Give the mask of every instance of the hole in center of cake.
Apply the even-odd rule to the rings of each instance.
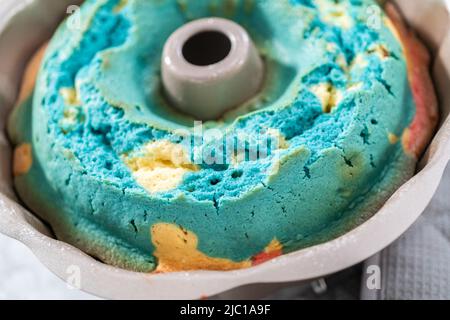
[[[217,31],[204,31],[194,35],[186,41],[182,49],[183,57],[191,64],[198,66],[207,66],[212,65],[224,60],[230,53],[232,46],[231,40],[224,33]]]

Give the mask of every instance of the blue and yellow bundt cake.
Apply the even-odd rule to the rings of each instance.
[[[428,73],[428,53],[392,11],[392,19],[371,0],[225,0],[99,0],[87,0],[81,7],[78,18],[81,24],[75,29],[70,18],[61,25],[43,54],[42,64],[37,57],[33,65],[40,65],[35,85],[25,89],[9,123],[9,134],[15,147],[14,172],[16,189],[24,203],[51,226],[57,237],[112,265],[137,271],[228,270],[250,267],[273,257],[332,239],[355,227],[373,215],[399,186],[413,175],[418,157],[428,141],[436,121],[436,103]],[[223,17],[235,21],[248,31],[264,60],[266,71],[264,85],[258,95],[215,120],[200,124],[195,119],[172,108],[163,93],[160,77],[160,60],[165,41],[178,28],[189,21],[210,16]],[[35,68],[26,74],[34,80]],[[378,7],[380,17],[371,17]]]

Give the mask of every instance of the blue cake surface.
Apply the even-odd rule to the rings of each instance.
[[[407,67],[402,47],[383,12],[374,23],[369,15],[377,6],[373,0],[286,0],[274,1],[154,0],[148,1],[88,0],[82,5],[80,15],[64,22],[53,37],[44,57],[33,94],[18,106],[12,115],[9,130],[14,143],[26,160],[16,173],[15,185],[24,202],[51,225],[57,237],[110,264],[137,271],[228,270],[249,267],[274,256],[326,241],[342,234],[369,218],[414,171],[417,158],[404,149],[401,138],[413,120],[416,110],[408,80]],[[267,74],[264,87],[257,97],[224,115],[221,119],[199,125],[194,119],[171,108],[164,98],[160,81],[160,59],[165,40],[178,28],[189,21],[208,16],[221,16],[236,21],[248,30],[266,63]]]

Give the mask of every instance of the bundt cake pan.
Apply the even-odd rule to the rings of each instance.
[[[434,57],[433,75],[440,101],[441,121],[439,130],[419,166],[417,175],[398,190],[375,216],[356,229],[333,241],[286,255],[249,269],[227,272],[191,272],[160,274],[145,274],[126,271],[103,264],[73,247],[55,239],[47,226],[21,206],[14,192],[10,175],[11,149],[4,130],[6,119],[15,101],[24,68],[30,57],[42,42],[50,38],[57,25],[65,15],[72,13],[78,1],[26,0],[2,0],[0,7],[0,232],[25,243],[47,268],[63,279],[87,292],[102,297],[116,299],[198,299],[212,296],[245,286],[248,290],[233,290],[233,294],[226,297],[246,296],[246,292],[254,291],[252,285],[282,283],[315,279],[341,270],[363,261],[386,247],[404,233],[422,213],[434,195],[450,157],[450,121],[448,117],[450,110],[450,20],[450,2],[445,0],[422,1],[418,0],[395,0],[408,21],[417,31],[429,47]]]

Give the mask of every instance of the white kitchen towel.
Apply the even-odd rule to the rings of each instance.
[[[437,193],[425,212],[412,228],[391,246],[372,258],[365,262],[361,287],[361,299],[368,299],[450,299],[450,165],[446,171],[444,178]],[[374,288],[374,279],[367,279],[374,276],[374,265],[379,271],[380,280],[378,288]]]

